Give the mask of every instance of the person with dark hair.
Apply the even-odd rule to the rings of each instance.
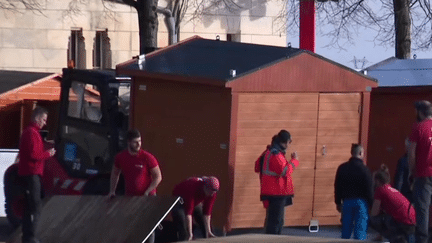
[[[141,149],[141,136],[139,130],[134,129],[127,132],[127,148],[116,155],[110,178],[110,191],[108,197],[111,198],[115,196],[115,194],[119,178],[121,173],[123,174],[125,183],[125,196],[151,196],[156,195],[156,189],[162,179],[162,175],[156,158],[148,152]],[[154,232],[147,242],[154,242]]]
[[[406,153],[398,160],[397,167],[394,180],[394,188],[401,192],[411,203],[412,201],[412,192],[409,180],[409,171],[408,156],[407,152],[409,147],[409,140],[407,137],[405,140],[405,149]]]
[[[374,200],[371,212],[371,216],[370,223],[371,227],[380,233],[380,235],[390,240],[390,242],[407,242],[414,243],[415,222],[416,224],[415,211],[413,206],[406,197],[401,194],[398,190],[390,186],[390,176],[388,168],[385,164],[381,165],[381,169],[375,172],[373,177],[375,186]]]
[[[368,219],[369,218],[368,209],[372,206],[373,198],[373,183],[371,173],[362,160],[364,156],[364,148],[359,144],[352,144],[351,153],[351,157],[348,162],[341,164],[337,169],[334,187],[335,187],[335,202],[337,210],[342,213],[342,239],[350,239],[354,229],[354,239],[365,240],[367,235]]]
[[[173,192],[173,196],[181,197],[183,204],[176,204],[172,211],[173,220],[177,230],[177,236],[179,241],[192,240],[194,236],[193,231],[193,218],[197,222],[201,230],[201,232],[204,238],[215,237],[211,229],[211,216],[214,203],[216,199],[217,191],[219,191],[220,185],[219,180],[213,176],[205,176],[201,177],[193,177],[189,178],[175,186]]]
[[[421,101],[417,101],[414,105],[416,110],[417,122],[413,125],[411,134],[409,138],[410,142],[408,153],[408,160],[410,168],[410,174],[414,179],[413,199],[416,212],[416,242],[427,242],[428,238],[429,213],[431,204],[432,186],[432,146],[431,142],[432,138],[432,111],[431,102],[423,100]]]
[[[281,130],[277,135],[273,136],[271,145],[267,146],[267,148],[255,162],[255,172],[259,173],[261,193],[260,198],[267,210],[265,224],[265,234],[281,234],[284,223],[284,213],[286,206],[292,205],[292,199],[294,195],[294,187],[291,175],[296,167],[299,165],[298,157],[296,152],[291,154],[291,160],[288,161],[285,157],[286,151],[289,145],[292,141],[290,133],[285,130]]]
[[[41,192],[41,177],[43,174],[45,160],[55,155],[56,151],[54,148],[45,151],[43,140],[40,134],[40,130],[46,125],[48,115],[48,111],[41,107],[36,107],[33,111],[31,117],[31,123],[22,133],[19,144],[19,153],[18,172],[24,184],[25,194],[25,201],[22,228],[23,233],[22,238],[22,243],[34,243],[39,242],[35,236],[36,227],[39,219],[42,205]]]

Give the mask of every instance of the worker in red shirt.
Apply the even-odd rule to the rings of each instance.
[[[374,173],[373,179],[374,177],[375,190],[373,204],[371,211],[370,226],[381,234],[379,236],[383,236],[393,242],[408,242],[413,243],[414,239],[415,225],[416,221],[415,214],[415,209],[408,199],[400,192],[394,188],[390,186],[390,176],[388,168],[385,164],[381,165],[381,169]]]
[[[30,125],[23,131],[19,144],[19,152],[18,173],[23,181],[25,192],[25,202],[22,229],[23,234],[22,239],[22,243],[34,243],[39,242],[35,237],[36,228],[40,215],[42,205],[41,194],[41,177],[43,174],[45,160],[55,155],[56,151],[54,148],[48,150],[44,150],[44,144],[41,136],[39,132],[46,124],[48,116],[48,111],[41,107],[36,107],[32,112]]]
[[[205,238],[211,237],[215,237],[211,229],[211,215],[217,192],[220,186],[219,181],[216,177],[212,176],[208,177],[204,176],[205,177],[191,177],[177,185],[175,187],[172,194],[175,196],[181,197],[183,204],[178,204],[173,208],[172,213],[173,221],[177,228],[178,237],[178,241],[193,240],[193,220],[192,213],[194,216],[195,221],[199,224],[202,233]]]
[[[261,188],[261,193],[260,198],[263,203],[265,208],[267,208],[265,224],[265,234],[281,234],[284,223],[284,211],[286,206],[292,205],[292,198],[294,195],[294,187],[291,175],[296,167],[299,165],[298,157],[296,152],[291,154],[291,160],[287,160],[285,156],[287,148],[292,141],[290,133],[285,130],[281,130],[277,135],[273,136],[271,145],[267,146],[267,148],[255,162],[255,172],[259,173]]]
[[[411,134],[409,138],[410,142],[408,152],[408,160],[410,168],[410,175],[414,177],[414,182],[413,199],[416,212],[416,230],[415,234],[417,243],[428,241],[428,236],[429,214],[431,202],[432,190],[432,107],[430,102],[424,100],[415,102],[415,106],[417,118],[417,122],[413,126]]]
[[[108,197],[110,198],[114,197],[120,174],[123,173],[125,184],[125,196],[143,196],[156,195],[156,189],[162,179],[162,177],[158,162],[154,156],[148,152],[141,149],[141,136],[138,130],[134,129],[127,132],[127,140],[128,148],[116,155],[114,164],[112,169],[110,181],[110,191]],[[154,232],[147,242],[154,242]]]

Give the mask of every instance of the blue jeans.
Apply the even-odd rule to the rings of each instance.
[[[416,213],[416,233],[415,231],[416,239],[416,243],[422,242],[427,242],[428,238],[429,214],[429,210],[431,201],[432,189],[432,177],[421,177],[415,178],[414,187],[414,191],[413,196]]]
[[[365,200],[357,198],[359,199],[349,199],[343,200],[342,213],[342,239],[349,239],[354,229],[354,239],[362,240],[366,240],[367,236],[368,221],[369,217],[368,212],[368,206]]]

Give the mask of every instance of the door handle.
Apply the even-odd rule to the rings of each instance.
[[[326,156],[327,152],[327,150],[326,145],[323,145],[322,148],[322,155],[325,156]]]

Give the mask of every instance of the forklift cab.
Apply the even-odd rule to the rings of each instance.
[[[114,157],[119,150],[126,148],[126,141],[125,136],[128,125],[128,109],[129,105],[127,88],[131,86],[129,82],[121,82],[116,79],[114,71],[81,70],[77,69],[63,69],[63,78],[61,86],[61,102],[59,114],[59,124],[56,139],[57,158],[66,170],[70,176],[84,178],[100,174],[106,174],[110,173],[112,166]],[[123,95],[119,94],[123,90]]]

